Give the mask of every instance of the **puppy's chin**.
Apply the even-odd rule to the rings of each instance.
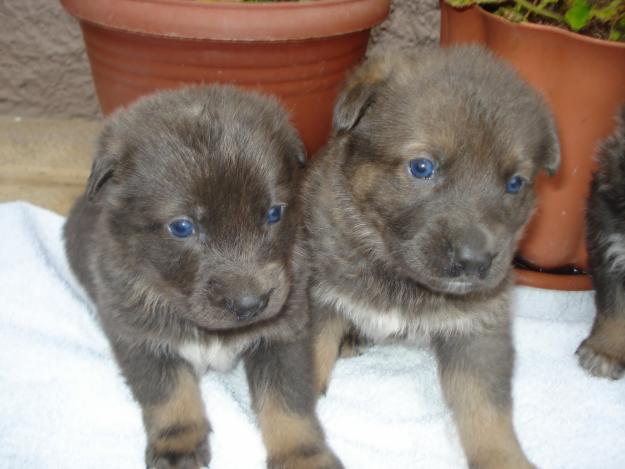
[[[473,293],[477,293],[491,290],[501,283],[501,281],[494,281],[491,279],[484,280],[469,278],[456,278],[434,277],[430,277],[426,278],[421,278],[417,281],[427,288],[437,293],[452,295],[465,295]]]
[[[212,332],[229,331],[236,332],[236,330],[243,329],[253,326],[271,322],[275,320],[280,314],[280,310],[271,314],[261,314],[255,317],[247,319],[237,319],[235,315],[230,318],[225,317],[195,320],[192,321],[196,327],[206,331]]]

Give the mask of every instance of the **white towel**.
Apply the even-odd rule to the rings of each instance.
[[[139,409],[116,368],[106,340],[98,326],[92,309],[67,267],[61,236],[62,216],[22,203],[0,204],[0,434],[0,469],[134,469],[143,467],[144,436]],[[514,383],[515,425],[526,453],[540,468],[572,468],[605,469],[625,467],[625,380],[613,382],[590,377],[578,367],[573,351],[588,332],[594,315],[591,292],[559,292],[517,287],[515,299],[515,341],[518,355]],[[338,361],[327,395],[319,401],[318,410],[330,444],[349,469],[461,468],[466,466],[450,414],[443,403],[431,352],[397,346],[374,347],[358,358]],[[252,469],[264,467],[265,454],[250,402],[241,364],[228,374],[209,373],[202,381],[202,392],[214,431],[211,438],[212,469]]]

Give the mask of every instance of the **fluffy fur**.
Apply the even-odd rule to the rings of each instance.
[[[146,463],[150,468],[196,468],[208,464],[210,455],[207,437],[210,429],[197,383],[205,371],[230,369],[241,356],[245,361],[250,390],[268,452],[268,466],[279,468],[342,468],[327,446],[315,412],[309,316],[304,294],[306,269],[293,248],[300,212],[294,193],[305,154],[298,135],[275,100],[229,87],[211,86],[164,92],[143,99],[108,119],[99,139],[86,192],[76,203],[65,226],[66,249],[72,268],[95,303],[100,320],[124,376],[142,409],[147,438]],[[185,237],[175,237],[170,223],[183,218],[193,223],[193,233]],[[278,205],[286,205],[282,221],[269,223],[268,210]],[[275,438],[286,432],[290,438]]]
[[[555,171],[559,163],[559,148],[553,120],[541,98],[508,66],[483,50],[472,46],[447,49],[426,49],[411,53],[391,53],[369,59],[348,80],[334,110],[334,135],[325,150],[314,162],[304,182],[305,250],[310,265],[309,298],[315,320],[317,385],[319,393],[325,390],[345,333],[355,328],[370,341],[398,340],[431,343],[437,358],[443,391],[458,425],[460,438],[471,468],[516,468],[531,467],[513,431],[510,393],[514,354],[510,333],[510,307],[511,263],[516,246],[534,206],[533,182],[540,170]],[[434,163],[433,175],[419,179],[411,173],[411,162],[422,158]],[[507,185],[518,176],[523,182],[518,193],[507,192]]]
[[[587,207],[587,241],[589,265],[595,290],[596,317],[590,336],[582,342],[577,351],[580,364],[593,375],[615,379],[622,377],[625,370],[625,107],[622,107],[617,120],[617,125],[613,135],[603,142],[598,153],[598,168],[594,175]]]

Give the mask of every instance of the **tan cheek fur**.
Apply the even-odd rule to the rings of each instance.
[[[366,198],[370,192],[375,191],[375,182],[378,176],[378,169],[375,165],[369,164],[364,164],[357,167],[351,178],[351,189],[352,193],[357,200],[362,200]]]

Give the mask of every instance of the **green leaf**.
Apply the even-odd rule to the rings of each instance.
[[[496,10],[496,14],[512,22],[518,23],[522,22],[526,20],[526,15],[524,15],[513,8],[505,7],[501,7]]]
[[[625,18],[621,18],[621,19],[612,24],[609,35],[609,39],[615,41],[625,41]]]
[[[625,6],[625,2],[622,0],[612,0],[610,3],[602,7],[595,5],[591,8],[591,17],[595,18],[601,21],[612,21],[616,19],[621,11],[623,11]]]
[[[566,22],[570,27],[574,31],[578,31],[587,25],[591,17],[590,13],[591,7],[586,0],[573,0],[572,5],[566,13],[564,18]]]

